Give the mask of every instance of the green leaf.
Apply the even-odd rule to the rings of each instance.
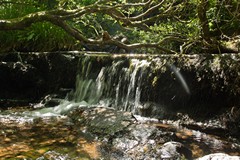
[[[28,41],[33,39],[33,38],[35,34],[35,33],[32,32],[27,38]]]

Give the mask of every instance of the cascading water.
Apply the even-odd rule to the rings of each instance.
[[[89,77],[90,66],[92,66],[91,61],[83,60],[84,64],[83,65],[89,69],[84,69],[78,74],[76,84],[76,90],[73,97],[73,101],[78,102],[84,101],[90,104],[95,104],[99,103],[105,106],[110,106],[122,110],[135,112],[137,106],[141,105],[140,100],[142,87],[146,81],[147,75],[149,70],[148,68],[151,63],[146,60],[131,59],[127,60],[121,60],[113,61],[111,65],[102,67],[96,77]]]
[[[160,81],[157,76],[159,72],[165,73],[169,67],[169,71],[166,75],[172,80],[175,81],[171,73],[175,74],[177,79],[182,83],[183,89],[185,89],[186,93],[190,93],[188,86],[181,74],[174,65],[170,66],[167,62],[157,58],[151,60],[138,58],[127,58],[129,57],[122,58],[106,57],[110,61],[105,61],[105,57],[85,56],[80,59],[78,69],[79,70],[76,79],[76,89],[68,95],[65,101],[63,99],[61,104],[52,108],[46,108],[36,111],[35,115],[55,115],[64,114],[74,108],[81,106],[97,106],[112,107],[118,110],[129,111],[135,114],[139,114],[145,116],[161,116],[162,110],[161,112],[162,107],[159,107],[159,99],[158,95],[161,94],[161,88],[166,86],[155,87]],[[174,88],[173,83],[175,84],[175,82],[170,82],[166,88],[170,87]],[[175,96],[170,95],[170,99]]]

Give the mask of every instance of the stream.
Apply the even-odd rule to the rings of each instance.
[[[207,120],[193,119],[187,113],[173,112],[173,108],[163,105],[170,101],[174,105],[185,107],[185,103],[181,98],[190,99],[192,94],[191,87],[178,68],[173,64],[159,58],[154,58],[150,60],[133,58],[129,59],[124,58],[108,61],[103,66],[99,67],[99,63],[103,63],[99,57],[86,56],[79,61],[78,73],[76,79],[75,89],[68,92],[64,98],[59,98],[58,95],[47,95],[41,102],[27,106],[22,106],[4,109],[0,109],[0,159],[75,160],[81,159],[85,160],[96,159],[130,160],[141,159],[169,159],[173,160],[178,159],[197,159],[203,157],[201,160],[212,159],[203,156],[218,153],[220,154],[214,156],[228,159],[239,160],[240,152],[240,142],[239,137],[226,131],[226,128],[220,120],[221,117],[213,117]],[[167,78],[162,85],[160,73]],[[195,106],[196,112],[199,106]],[[168,86],[163,84],[169,82]]]
[[[100,131],[94,129],[100,126],[95,125],[91,125],[95,128],[85,128],[89,125],[83,121],[74,119],[74,114],[80,115],[78,109],[69,107],[69,111],[59,112],[55,112],[61,107],[66,109],[66,103],[64,108],[62,104],[53,108],[34,109],[30,107],[20,107],[16,109],[1,110],[0,115],[0,139],[0,159],[39,159],[37,160],[50,159],[58,160],[67,159],[147,159],[156,157],[162,145],[167,142],[179,142],[192,152],[192,158],[195,159],[211,153],[226,153],[230,155],[240,156],[240,143],[235,140],[201,132],[197,130],[192,130],[179,125],[179,121],[161,120],[143,117],[135,115],[135,118],[130,121],[127,125],[114,132]],[[89,120],[93,120],[90,113],[86,116]],[[115,118],[108,117],[112,123]],[[72,106],[82,107],[79,103]],[[89,108],[101,108],[103,107],[93,106]],[[117,121],[110,125],[118,125]],[[100,117],[103,122],[106,117]],[[108,109],[112,115],[112,109]],[[109,122],[103,123],[107,126]],[[101,110],[97,115],[101,115]],[[89,107],[84,108],[81,112]],[[69,112],[68,115],[64,113]]]

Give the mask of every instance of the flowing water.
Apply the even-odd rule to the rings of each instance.
[[[140,100],[142,87],[147,81],[147,75],[149,72],[149,67],[150,63],[146,60],[131,59],[131,61],[129,62],[125,60],[121,60],[114,62],[109,66],[102,67],[97,75],[93,79],[89,73],[91,69],[92,64],[91,59],[84,59],[83,64],[87,68],[83,68],[82,71],[77,77],[76,91],[74,93],[73,100],[77,102],[85,101],[90,104],[102,103],[105,106],[113,106],[113,107],[121,110],[130,111],[134,113],[136,109],[136,107],[140,105]]]
[[[54,107],[35,109],[27,107],[16,109],[11,109],[0,112],[0,159],[36,159],[40,160],[45,159],[99,159],[104,156],[100,153],[101,142],[92,134],[85,131],[84,127],[80,128],[73,123],[66,114],[75,108],[86,106],[112,107],[118,110],[130,111],[134,114],[144,114],[141,110],[152,110],[151,115],[161,117],[162,113],[160,107],[157,111],[149,107],[156,104],[148,101],[154,99],[149,95],[157,80],[153,75],[156,69],[166,70],[167,66],[171,72],[175,74],[183,91],[187,94],[191,93],[188,84],[183,77],[176,66],[167,64],[166,62],[161,62],[157,59],[149,61],[144,59],[125,59],[113,61],[108,65],[97,68],[95,62],[92,61],[91,57],[86,57],[80,60],[79,74],[76,79],[76,89],[68,94],[65,100],[61,100],[60,104]],[[153,123],[160,130],[169,132],[169,130],[175,134],[178,140],[189,146],[193,151],[196,157],[215,152],[223,152],[235,155],[240,155],[239,144],[227,142],[219,137],[205,134],[198,131],[184,129],[178,126],[160,123]]]
[[[0,145],[0,159],[36,159],[40,160],[45,159],[54,159],[58,160],[63,159],[69,159],[78,158],[87,159],[98,158],[99,154],[97,150],[98,142],[93,140],[95,139],[90,135],[83,133],[78,127],[78,129],[74,127],[66,116],[46,116],[42,117],[32,116],[34,117],[24,115],[18,112],[10,111],[14,113],[10,114],[3,113],[0,117],[1,130],[0,137],[1,138]]]

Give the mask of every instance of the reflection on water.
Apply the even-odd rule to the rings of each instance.
[[[37,159],[72,159],[76,157],[81,157],[87,159],[99,158],[100,154],[97,149],[100,143],[93,140],[93,137],[82,132],[74,127],[67,117],[62,116],[48,117],[47,116],[34,118],[29,116],[25,116],[23,117],[19,114],[15,113],[6,115],[4,113],[0,115],[0,159],[13,159],[17,158],[22,159],[26,158]]]

